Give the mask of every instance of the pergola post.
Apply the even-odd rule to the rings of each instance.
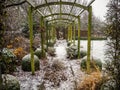
[[[76,35],[75,36],[76,32],[75,28],[76,30],[75,26],[75,22],[73,22],[73,43],[75,46],[75,37]]]
[[[91,55],[91,29],[92,25],[91,27],[92,23],[92,6],[90,6],[88,10],[89,15],[88,16],[88,39],[87,52],[87,64],[86,62],[87,66],[87,71],[89,74],[90,70],[90,61],[91,57],[90,59]]]
[[[49,38],[48,33],[49,33],[48,30],[48,21],[46,21],[46,41],[47,51],[48,49],[48,41],[49,39],[48,36]]]
[[[78,16],[78,59],[80,59],[80,16]]]
[[[33,12],[32,7],[29,7],[28,16],[28,20],[30,33],[30,47],[31,61],[31,67],[32,75],[36,74],[35,73],[34,59],[33,45],[33,23],[32,10]]]
[[[72,34],[73,36],[72,31],[72,24],[70,24],[70,40],[72,44]]]
[[[68,25],[68,30],[67,34],[68,38],[68,42],[70,39],[70,27]]]
[[[49,43],[51,39],[50,28],[51,30],[51,25],[49,23],[48,28],[49,26],[48,31],[48,35],[49,39],[48,37],[49,41],[48,39]]]
[[[47,57],[46,56],[44,49],[45,41],[45,31],[44,24],[44,20],[43,16],[41,16],[40,21],[41,33],[41,47],[42,53],[41,51],[42,56],[41,54],[42,58],[43,58]]]
[[[54,26],[53,27],[53,32],[54,42],[56,39],[56,30]]]
[[[51,38],[53,42],[54,40],[54,28],[52,24],[51,31]]]

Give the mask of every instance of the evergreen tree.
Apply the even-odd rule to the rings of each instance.
[[[109,63],[107,63],[106,70],[109,75],[111,75],[111,78],[114,79],[115,83],[115,85],[114,89],[116,90],[120,90],[120,0],[110,0],[110,2],[108,4],[108,9],[106,18],[108,26],[107,24],[107,36],[109,39],[108,43],[108,47],[109,47],[107,51],[107,55],[109,60]]]

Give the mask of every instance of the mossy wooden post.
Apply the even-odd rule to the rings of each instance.
[[[46,21],[46,26],[45,24],[46,28],[46,41],[47,51],[48,49],[48,41],[49,39],[48,32],[49,34],[48,29],[48,21]]]
[[[51,31],[51,38],[53,42],[54,40],[54,28],[52,24]]]
[[[75,26],[75,22],[73,22],[73,43],[75,46],[75,36],[76,32],[74,31],[76,31],[75,28],[76,30]]]
[[[69,27],[68,25],[68,33],[67,31],[68,41],[69,41],[70,39],[69,34],[70,36],[69,31],[70,33]]]
[[[34,59],[33,45],[33,22],[32,11],[32,7],[29,7],[28,16],[29,27],[30,33],[30,47],[31,61],[31,67],[32,75],[36,74],[35,73]]]
[[[48,24],[48,44],[50,40],[50,24]]]
[[[92,6],[90,6],[88,10],[89,15],[88,16],[88,39],[87,52],[87,63],[86,61],[87,67],[87,73],[91,72],[90,71],[90,63],[91,49],[91,32],[92,18]]]
[[[41,54],[42,58],[45,58],[46,56],[44,49],[45,42],[44,37],[45,39],[45,35],[43,34],[45,34],[44,21],[43,16],[41,16],[40,21],[41,33],[41,47],[42,53],[41,51],[42,56]]]
[[[72,23],[70,26],[70,40],[72,44]]]
[[[53,27],[53,38],[54,42],[56,38],[56,30],[54,26]]]
[[[80,16],[78,16],[78,59],[80,59]]]
[[[51,39],[51,23],[49,26],[49,43]]]

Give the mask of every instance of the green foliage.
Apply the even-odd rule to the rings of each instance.
[[[108,58],[106,62],[105,70],[106,72],[104,73],[106,73],[112,78],[110,79],[114,79],[115,87],[117,87],[113,90],[120,90],[120,11],[119,13],[120,8],[119,6],[120,0],[110,0],[107,6],[108,6],[108,10],[106,18],[107,22],[106,32],[107,38],[109,38],[108,42],[107,43],[108,46],[106,54]]]
[[[15,59],[16,57],[13,53],[13,51],[12,53],[9,49],[5,48],[2,50],[2,60],[1,58],[0,62],[2,66],[2,73],[9,73],[15,71],[17,60]]]
[[[31,55],[29,54],[25,56],[22,58],[22,70],[27,71],[31,71]],[[40,66],[39,62],[39,58],[35,55],[34,54],[34,58],[35,70],[39,70],[39,66]]]
[[[20,86],[19,82],[16,77],[13,76],[8,74],[6,75],[3,74],[2,76],[3,80],[2,86],[2,90],[20,90]]]
[[[101,69],[102,71],[102,63],[100,59],[92,59],[90,62],[90,67],[92,70],[96,70],[98,67],[100,71]],[[84,59],[82,60],[80,66],[81,64],[81,69],[86,70],[87,68],[87,67],[86,63],[87,59]]]

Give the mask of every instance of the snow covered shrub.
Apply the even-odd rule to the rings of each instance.
[[[2,66],[2,73],[10,73],[14,71],[15,71],[16,67],[16,63],[17,63],[16,57],[13,52],[6,48],[3,48],[2,53],[2,60],[1,58],[0,63]]]
[[[78,47],[76,45],[72,45],[70,46],[66,49],[67,51],[67,57],[71,59],[77,59],[78,55]],[[87,55],[87,52],[82,50],[80,52],[80,58],[82,58]]]
[[[93,58],[92,60],[91,58],[90,64],[90,68],[93,70],[98,70],[96,69],[102,70],[102,63],[100,59],[97,59]],[[87,58],[83,58],[85,59],[82,59],[81,64],[81,69],[86,70],[87,69],[87,65],[86,64]]]
[[[27,71],[31,71],[31,55],[29,54],[25,56],[22,58],[22,70]],[[39,70],[39,66],[40,66],[39,62],[39,58],[35,55],[34,56],[34,60],[35,70]]]
[[[41,55],[42,51],[41,48],[37,48],[34,53],[39,59],[41,59]]]
[[[2,83],[2,88],[0,89],[5,90],[20,90],[20,86],[19,82],[16,77],[13,76],[8,74],[6,75],[3,74],[2,77],[3,82]]]
[[[48,54],[51,56],[55,56],[55,48],[53,47],[48,47]]]

